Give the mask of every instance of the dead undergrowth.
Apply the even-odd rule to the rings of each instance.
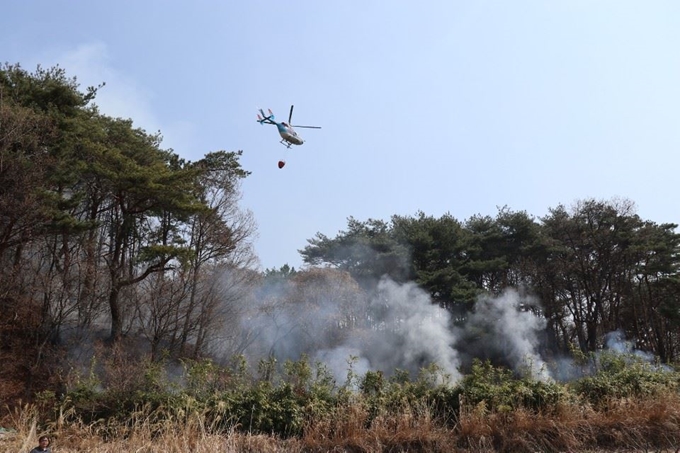
[[[304,452],[550,452],[636,451],[645,452],[680,451],[680,398],[675,392],[655,398],[613,400],[597,409],[587,406],[564,404],[545,414],[519,409],[508,411],[490,411],[482,404],[463,408],[455,419],[437,420],[427,406],[417,406],[395,413],[383,413],[373,417],[362,403],[352,404],[339,408],[334,415],[309,421],[302,435],[285,439],[271,435],[248,433],[236,426],[216,433],[199,414],[190,415],[182,421],[170,419],[162,423],[142,410],[131,414],[130,422],[122,425],[102,420],[88,424],[70,421],[68,414],[62,414],[48,423],[39,425],[40,415],[36,406],[28,405],[15,409],[1,421],[5,430],[0,439],[0,452],[26,452],[35,446],[39,435],[48,434],[53,437],[53,452],[58,453],[84,452],[113,453],[144,452],[256,452],[261,453]]]

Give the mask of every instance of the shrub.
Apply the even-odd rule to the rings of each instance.
[[[464,377],[460,385],[461,389],[461,394],[465,404],[475,406],[483,403],[488,410],[494,412],[502,412],[520,408],[530,409],[536,411],[554,409],[566,396],[564,388],[557,383],[536,381],[529,378],[516,378],[512,371],[499,367],[495,367],[488,361],[483,363],[475,359],[469,374]]]
[[[678,373],[674,373],[662,367],[644,361],[634,355],[617,354],[605,352],[599,354],[595,360],[596,370],[595,375],[582,378],[574,382],[571,387],[575,393],[587,401],[595,405],[600,405],[612,399],[639,397],[652,397],[668,391],[678,391]]]

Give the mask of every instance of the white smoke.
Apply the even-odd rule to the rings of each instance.
[[[430,296],[414,283],[399,284],[387,278],[381,279],[373,290],[367,292],[348,288],[353,281],[338,276],[340,271],[326,271],[304,282],[279,284],[260,298],[260,304],[251,316],[244,318],[242,327],[249,340],[244,352],[252,365],[262,358],[275,357],[278,361],[297,360],[304,354],[313,361],[323,363],[339,383],[346,381],[350,367],[355,376],[379,370],[389,374],[398,369],[408,371],[413,376],[434,362],[451,382],[459,381],[464,360],[475,356],[475,348],[536,379],[546,381],[550,379],[547,366],[537,351],[539,342],[538,335],[545,327],[545,319],[526,308],[537,304],[536,300],[512,290],[507,291],[499,297],[481,296],[476,303],[473,312],[463,326],[455,328],[452,323],[450,312],[433,302]]]
[[[606,334],[604,338],[605,348],[618,355],[627,356],[633,356],[649,363],[653,362],[655,358],[653,354],[638,350],[634,346],[632,342],[626,340],[624,334],[620,329]]]
[[[329,371],[334,377],[337,383],[344,380],[346,382],[348,377],[351,377],[350,372],[351,370],[355,376],[364,376],[366,372],[371,371],[371,366],[368,360],[360,355],[363,353],[358,349],[342,346],[332,349],[326,349],[317,351],[313,358],[317,362],[324,364]],[[349,382],[350,386],[355,383]]]
[[[470,330],[483,331],[486,338],[481,342],[489,348],[495,348],[512,366],[516,370],[527,372],[531,378],[545,382],[551,380],[547,365],[537,351],[539,340],[537,333],[546,328],[546,320],[527,308],[537,305],[537,299],[524,295],[513,289],[508,289],[498,297],[480,296],[475,305],[474,312],[467,321],[465,329]]]
[[[346,380],[351,358],[352,370],[358,375],[370,370],[381,370],[389,373],[399,368],[416,374],[421,368],[434,362],[455,381],[459,378],[459,361],[453,345],[455,338],[450,326],[450,316],[447,311],[432,303],[430,297],[413,283],[398,284],[388,279],[382,279],[370,296],[362,292],[362,297],[349,298],[348,294],[335,288],[308,288],[303,292],[307,299],[302,301],[298,292],[293,297],[284,294],[281,287],[277,288],[278,295],[270,293],[255,315],[244,318],[243,327],[252,339],[245,351],[252,364],[265,357],[274,357],[278,360],[297,360],[303,354],[326,365],[339,383]],[[331,284],[326,280],[313,284],[320,286]]]
[[[553,367],[556,379],[565,382],[580,379],[586,376],[592,376],[602,369],[604,363],[608,362],[613,357],[623,361],[628,364],[639,363],[643,363],[647,365],[652,369],[656,371],[672,371],[672,368],[664,364],[658,363],[658,358],[651,353],[636,349],[633,341],[627,340],[623,331],[617,330],[606,333],[604,336],[604,342],[601,349],[590,353],[586,356],[587,360],[575,360],[571,357],[561,357],[555,360]]]
[[[632,341],[626,340],[624,332],[620,330],[616,330],[605,335],[605,348],[610,351],[618,355],[629,362],[641,361],[651,365],[655,369],[659,371],[672,371],[672,368],[664,364],[658,364],[658,358],[654,354],[637,349]]]
[[[449,312],[433,303],[429,295],[413,283],[399,284],[384,277],[378,284],[375,296],[370,300],[369,308],[375,319],[377,327],[369,331],[360,345],[353,342],[352,346],[360,348],[373,369],[381,369],[389,372],[397,368],[415,372],[431,363],[436,363],[454,382],[460,378],[458,353],[453,347],[456,339],[450,325],[450,316]]]

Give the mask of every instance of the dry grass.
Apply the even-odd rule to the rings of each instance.
[[[233,431],[223,434],[214,434],[207,431],[199,418],[182,424],[170,421],[162,425],[148,423],[142,418],[135,419],[131,428],[120,426],[110,426],[105,422],[89,425],[79,424],[65,424],[62,417],[55,421],[44,431],[37,431],[37,415],[35,407],[25,407],[21,410],[15,412],[5,421],[10,422],[15,432],[0,438],[0,452],[6,453],[27,452],[37,445],[37,438],[44,433],[53,437],[52,449],[54,453],[95,452],[100,453],[130,453],[155,452],[184,453],[188,452],[205,453],[218,451],[228,453],[253,452],[270,453],[289,452],[293,453],[302,452],[299,440],[284,440],[269,436],[244,434]],[[138,417],[139,413],[132,416]]]
[[[305,451],[310,452],[441,452],[454,451],[455,434],[453,429],[435,421],[427,407],[414,408],[398,413],[380,414],[371,420],[365,407],[358,403],[344,408],[333,417],[322,420],[317,420],[310,424],[301,439]]]
[[[506,413],[487,414],[483,407],[470,408],[462,414],[456,434],[462,439],[459,445],[471,449],[489,449],[496,451],[586,451],[590,448],[614,450],[623,449],[630,451],[659,451],[663,449],[680,450],[680,396],[673,392],[655,399],[611,401],[607,406],[596,410],[592,408],[573,405],[562,405],[550,414],[537,414],[521,409]]]
[[[154,422],[142,412],[131,414],[129,426],[112,426],[103,421],[90,425],[78,423],[66,424],[64,416],[59,417],[43,430],[55,438],[53,452],[58,453],[82,452],[115,453],[142,452],[250,452],[269,453],[336,452],[545,452],[634,451],[649,452],[680,451],[680,396],[674,393],[652,400],[614,400],[602,409],[564,405],[548,414],[537,414],[527,410],[491,413],[482,405],[465,408],[457,420],[444,423],[433,418],[428,407],[418,407],[396,413],[384,413],[371,417],[363,404],[355,403],[339,409],[333,417],[311,420],[300,438],[282,439],[272,436],[248,434],[233,428],[226,433],[216,434],[198,414],[181,423],[170,418],[163,422]],[[0,452],[26,452],[36,445],[38,435],[44,434],[37,426],[38,415],[36,407],[26,406],[9,415],[0,425],[16,430],[13,434],[0,439]]]

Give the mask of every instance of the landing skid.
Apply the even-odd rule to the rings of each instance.
[[[291,148],[291,143],[287,141],[284,139],[283,138],[280,142],[281,144],[285,146],[289,149]]]

